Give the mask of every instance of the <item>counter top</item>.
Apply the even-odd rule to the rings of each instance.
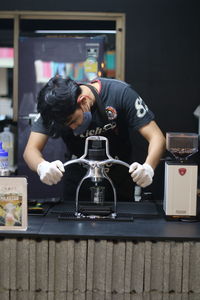
[[[200,219],[176,219],[174,220],[166,218],[162,209],[162,203],[156,202],[146,202],[139,202],[127,203],[119,202],[117,206],[117,211],[121,214],[132,214],[133,218],[131,220],[130,218],[121,220],[94,220],[62,219],[66,212],[72,212],[74,208],[74,204],[70,203],[59,203],[50,208],[46,214],[47,215],[28,215],[28,229],[25,231],[10,231],[0,230],[0,237],[4,237],[50,239],[84,239],[131,240],[141,241],[142,240],[174,240],[178,241],[195,240],[200,240]]]

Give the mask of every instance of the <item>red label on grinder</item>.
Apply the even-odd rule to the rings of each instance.
[[[186,168],[179,168],[178,170],[180,175],[182,176],[185,175],[186,171]]]

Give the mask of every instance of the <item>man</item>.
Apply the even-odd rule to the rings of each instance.
[[[55,138],[61,135],[67,147],[68,159],[73,155],[80,157],[84,151],[85,140],[88,136],[95,135],[101,135],[107,137],[109,141],[109,147],[111,156],[127,162],[131,165],[129,171],[123,172],[114,166],[108,169],[108,175],[112,177],[117,186],[120,184],[118,192],[122,200],[130,200],[133,186],[130,182],[135,183],[141,187],[145,187],[151,184],[154,174],[154,170],[158,164],[165,148],[165,139],[161,131],[154,120],[154,116],[147,106],[137,93],[126,83],[115,79],[99,78],[87,84],[83,83],[78,83],[68,78],[64,79],[56,76],[51,79],[40,91],[38,97],[38,110],[40,117],[33,125],[31,134],[24,152],[24,159],[30,168],[38,173],[41,181],[49,185],[56,184],[60,181],[65,173],[65,198],[70,200],[74,199],[76,187],[81,178],[84,174],[80,165],[65,170],[62,161],[47,162],[43,156],[42,152],[50,136]],[[132,136],[136,130],[148,141],[148,152],[144,163],[131,162],[132,144]]]

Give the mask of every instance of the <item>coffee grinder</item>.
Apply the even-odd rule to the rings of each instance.
[[[82,178],[77,187],[76,194],[75,203],[76,201],[75,216],[78,218],[115,218],[117,215],[117,195],[116,190],[112,181],[109,177],[106,172],[106,164],[118,164],[127,167],[129,170],[129,164],[120,160],[113,159],[109,154],[109,150],[108,139],[102,136],[91,136],[86,139],[85,146],[84,154],[80,158],[69,161],[63,164],[66,167],[75,163],[81,164],[82,166],[87,168],[86,175]],[[87,181],[89,181],[89,185],[88,192],[89,196],[87,201],[81,201],[81,195],[80,191],[83,185]],[[110,186],[112,193],[112,201],[105,201],[106,189],[106,182]]]
[[[176,216],[185,217],[196,216],[197,212],[197,192],[198,170],[198,166],[190,160],[191,156],[198,151],[198,134],[192,133],[170,132],[166,134],[166,147],[169,152],[173,155],[173,159],[165,162],[165,177],[164,204],[164,211],[167,216]]]

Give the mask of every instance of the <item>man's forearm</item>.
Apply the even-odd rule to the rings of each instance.
[[[32,149],[26,149],[23,156],[25,161],[30,169],[36,172],[37,170],[38,164],[45,160],[43,157],[41,152],[35,149],[33,150],[34,149],[30,150]]]
[[[164,136],[160,135],[153,137],[149,144],[148,150],[148,154],[146,159],[145,162],[146,163],[150,165],[151,165],[152,168],[155,169],[159,163],[162,156],[163,156],[165,149],[165,140]]]
[[[37,171],[38,164],[45,160],[43,157],[42,152],[47,142],[49,136],[35,132],[31,132],[23,155],[25,161],[31,170],[36,171]]]

